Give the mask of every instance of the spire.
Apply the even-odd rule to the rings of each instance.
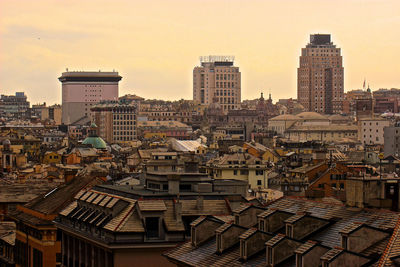
[[[263,100],[264,99],[263,96],[263,92],[261,92],[261,95],[260,99]]]

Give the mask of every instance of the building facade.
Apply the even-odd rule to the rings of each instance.
[[[241,74],[238,67],[234,66],[234,57],[228,56],[208,56],[206,57],[200,57],[201,66],[195,67],[193,71],[193,99],[199,103],[207,105],[213,103],[213,99],[215,96],[225,112],[229,110],[240,108],[241,98]]]
[[[300,66],[298,69],[298,101],[304,106],[306,110],[329,114],[342,112],[342,104],[344,92],[344,71],[342,63],[341,49],[336,47],[332,42],[329,34],[312,34],[310,37],[310,42],[302,51],[300,58]]]
[[[389,127],[384,128],[384,153],[385,157],[392,155],[392,156],[396,156],[400,155],[400,125],[396,123],[396,125]]]
[[[6,116],[14,118],[18,118],[20,119],[24,117],[26,113],[30,106],[30,102],[27,101],[27,96],[23,93],[25,92],[16,92],[15,95],[1,95],[0,100],[0,115],[2,114]]]
[[[62,85],[62,123],[67,125],[72,124],[86,117],[88,122],[90,119],[90,107],[103,100],[118,100],[118,82],[123,78],[116,72],[67,72],[69,71],[61,73],[63,74],[58,78]]]
[[[99,129],[99,135],[103,138],[109,143],[137,140],[137,106],[133,103],[117,101],[104,101],[92,107],[91,109],[94,120]]]
[[[359,134],[362,144],[381,145],[385,144],[384,143],[384,128],[389,126],[390,122],[384,119],[380,118],[365,118],[360,121],[360,134]]]

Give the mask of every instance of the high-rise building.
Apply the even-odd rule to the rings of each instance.
[[[104,101],[92,107],[91,109],[94,121],[98,127],[99,131],[99,136],[103,138],[106,142],[111,143],[120,143],[120,142],[136,140],[137,138],[137,104],[133,101],[127,101],[122,100],[118,101]]]
[[[193,100],[205,105],[208,105],[216,101],[220,103],[225,113],[229,110],[240,108],[241,98],[241,74],[238,67],[234,66],[234,56],[206,56],[204,57],[200,57],[201,66],[195,67],[193,71]]]
[[[78,121],[90,121],[90,107],[103,100],[117,100],[119,88],[117,83],[123,78],[116,72],[81,72],[77,71],[71,72],[62,72],[62,76],[58,78],[62,84],[62,123],[67,125],[75,123]]]
[[[0,98],[0,115],[3,115],[12,118],[18,118],[20,119],[24,117],[30,106],[30,102],[27,101],[27,96],[23,93],[25,92],[16,92],[15,95],[1,95]]]
[[[312,34],[310,37],[310,42],[302,51],[300,58],[300,65],[298,69],[298,101],[304,106],[306,110],[329,114],[336,113],[341,113],[342,109],[342,104],[344,92],[344,71],[342,63],[341,49],[336,47],[331,41],[331,36],[328,34]]]

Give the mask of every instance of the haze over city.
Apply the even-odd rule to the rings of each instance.
[[[242,74],[242,99],[251,99],[259,96],[261,91],[272,94],[273,99],[296,97],[297,83],[297,71],[301,49],[309,42],[309,35],[315,33],[331,33],[333,43],[342,49],[344,72],[344,91],[361,88],[365,77],[373,89],[399,87],[400,54],[398,50],[400,19],[400,1],[220,1],[17,1],[2,1],[0,5],[0,93],[11,94],[16,91],[24,91],[33,102],[61,103],[61,86],[57,78],[67,68],[71,70],[86,70],[118,71],[123,78],[120,83],[120,96],[131,92],[146,98],[171,99],[192,99],[192,70],[199,62],[199,55],[235,55],[235,65],[240,67]]]

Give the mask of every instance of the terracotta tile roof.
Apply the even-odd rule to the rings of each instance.
[[[303,244],[295,250],[295,253],[302,254],[303,254],[312,248],[316,245],[317,245],[317,242],[309,240]]]
[[[138,202],[138,206],[141,212],[142,211],[164,211],[167,209],[163,200],[139,200]]]
[[[343,249],[338,248],[334,248],[328,251],[322,256],[319,258],[322,260],[328,261],[328,262],[332,260],[341,253],[343,252]]]
[[[232,223],[234,219],[234,216],[228,215],[214,215],[212,216],[226,223]]]
[[[107,203],[106,208],[112,208],[119,200],[119,199],[115,197],[111,197],[113,198]]]
[[[44,214],[52,214],[56,215],[73,201],[75,196],[80,193],[80,191],[86,188],[90,188],[96,185],[100,184],[104,182],[101,178],[97,177],[89,176],[84,176],[82,177],[76,177],[69,182],[60,186],[44,195],[39,197],[25,205],[25,207]]]
[[[202,222],[208,217],[204,216],[200,216],[200,217],[193,221],[192,221],[190,225],[192,226],[196,226]]]
[[[124,224],[123,223],[119,229],[119,232],[145,232],[145,231],[142,220],[140,218],[136,210],[134,210],[131,216],[128,217]]]
[[[110,196],[105,196],[105,197],[98,205],[102,207],[103,207],[113,198]]]
[[[284,236],[286,235],[281,234],[277,234],[266,242],[265,245],[268,246],[272,247],[277,244],[286,237]]]
[[[85,201],[90,203],[99,195],[97,193],[93,192],[92,193]]]
[[[92,203],[92,204],[97,205],[102,201],[100,200],[103,200],[106,196],[102,194],[100,194],[96,197],[97,198],[93,200]]]
[[[397,266],[392,260],[391,258],[395,257],[400,256],[400,218],[397,222],[396,226],[392,235],[386,247],[384,252],[379,261],[378,265],[379,267],[390,266]]]
[[[261,218],[265,218],[276,212],[276,209],[268,209],[263,212],[257,215],[257,217]]]
[[[228,229],[233,225],[229,223],[226,223],[222,225],[214,231],[217,233],[223,233],[223,232]]]
[[[216,251],[216,243],[215,239],[211,239],[198,248],[192,247],[190,242],[185,243],[181,246],[175,248],[164,253],[165,256],[169,257],[184,263],[190,266],[202,267],[217,266],[235,266],[235,263],[239,263],[238,260],[240,256],[239,251],[239,246],[236,246],[230,249],[225,252],[223,257],[221,257],[215,253]]]
[[[236,213],[238,213],[239,214],[244,211],[251,207],[253,205],[248,204],[244,204],[244,203],[242,204],[238,207],[236,208],[231,212]]]
[[[304,212],[303,214],[297,214],[290,217],[283,222],[287,223],[293,223],[299,220],[304,217],[305,217],[305,216]]]
[[[339,231],[340,233],[349,234],[359,228],[364,224],[356,222],[352,222],[346,226],[341,230]]]
[[[86,190],[82,190],[80,191],[75,195],[74,199],[79,199],[88,191]]]
[[[75,201],[73,202],[63,210],[59,213],[60,215],[67,216],[77,207],[77,202]]]
[[[251,228],[249,229],[239,236],[239,239],[246,239],[253,235],[254,234],[258,231],[256,228]]]
[[[15,245],[16,233],[16,226],[15,222],[11,222],[5,221],[4,222],[0,222],[0,239],[4,241],[10,245],[14,246]]]
[[[192,216],[205,215],[230,215],[230,212],[229,207],[227,203],[224,199],[204,199],[203,202],[202,209],[198,209],[197,204],[197,200],[181,200],[182,204],[182,215],[185,216],[189,216],[194,215]]]
[[[183,220],[177,220],[176,216],[175,215],[175,209],[173,200],[166,200],[165,203],[166,209],[164,212],[164,223],[168,231],[184,231],[185,229],[184,225],[182,221]],[[202,218],[206,216],[201,216],[191,223],[197,222],[198,223],[203,220],[204,219]]]

